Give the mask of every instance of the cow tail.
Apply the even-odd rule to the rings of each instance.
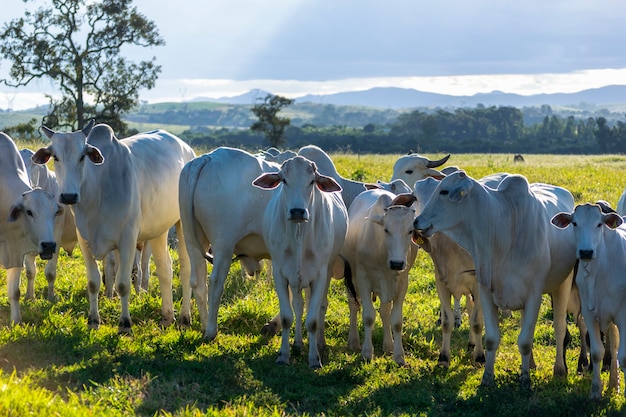
[[[189,225],[185,230],[185,235],[198,246],[200,246],[194,225],[195,221],[194,207],[193,203],[197,185],[198,179],[204,168],[211,160],[211,156],[206,154],[195,158],[190,161],[184,166],[180,176],[179,197],[179,204],[181,212],[181,218],[188,219]],[[213,261],[213,256],[209,252],[202,254],[212,265]],[[182,204],[182,201],[189,202],[189,204]]]
[[[352,272],[350,264],[346,258],[340,255],[340,259],[341,258],[344,264],[344,275],[346,288],[348,292],[349,296],[353,298],[358,306],[360,303],[360,301],[355,288],[354,285]]]

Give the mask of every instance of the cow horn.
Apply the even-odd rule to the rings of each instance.
[[[448,155],[441,159],[436,161],[431,161],[430,159],[427,165],[428,168],[435,168],[440,166],[447,162],[450,156],[450,154],[448,154]]]

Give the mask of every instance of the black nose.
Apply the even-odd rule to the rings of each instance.
[[[579,250],[579,258],[583,260],[589,260],[593,258],[593,250],[588,249],[586,250],[581,250],[583,249]]]
[[[53,255],[56,250],[56,243],[54,242],[43,242],[42,241],[41,246],[40,258],[43,259],[47,260],[51,259]]]
[[[78,199],[78,194],[74,193],[62,193],[64,194],[60,194],[59,199],[60,203],[65,204],[73,204],[77,203]]]
[[[302,208],[293,208],[289,210],[290,216],[289,220],[291,221],[298,222],[304,222],[308,220],[308,213],[306,209]]]
[[[390,261],[389,264],[390,269],[398,271],[402,271],[404,268],[405,263],[402,261]]]

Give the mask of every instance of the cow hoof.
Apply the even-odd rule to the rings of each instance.
[[[483,364],[487,361],[486,360],[484,353],[482,353],[475,356],[474,362],[478,364]]]
[[[520,387],[525,390],[531,390],[531,379],[529,374],[522,374],[519,379]]]
[[[181,315],[178,322],[179,327],[190,327],[191,325],[191,321],[190,317]]]
[[[484,372],[481,381],[481,386],[486,387],[491,387],[495,385],[495,379],[494,375],[486,372]]]
[[[438,360],[438,366],[444,367],[447,368],[449,367],[450,360],[448,356],[449,355],[443,354],[445,353],[440,353]]]
[[[132,334],[130,318],[121,318],[118,325],[118,334],[123,334],[130,335]]]
[[[96,330],[98,330],[101,323],[100,318],[98,317],[96,318],[88,318],[88,328]]]
[[[172,325],[175,321],[175,319],[171,318],[162,318],[160,324],[163,328],[166,328]]]

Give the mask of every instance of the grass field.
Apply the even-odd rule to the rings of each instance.
[[[404,306],[404,346],[408,366],[399,368],[390,357],[381,353],[382,337],[379,320],[374,334],[375,360],[365,364],[358,353],[347,350],[348,306],[342,281],[331,282],[326,338],[328,347],[323,357],[324,368],[316,371],[309,369],[305,352],[293,352],[291,365],[281,366],[274,364],[281,338],[259,336],[260,327],[279,310],[270,277],[244,278],[237,263],[232,265],[219,314],[219,335],[210,344],[202,339],[196,311],[191,329],[159,328],[160,304],[157,279],[152,279],[149,292],[131,296],[132,336],[117,336],[117,322],[120,311],[120,300],[101,297],[100,310],[104,323],[98,331],[88,330],[85,269],[78,249],[71,257],[63,252],[59,262],[56,303],[45,300],[46,282],[40,262],[35,301],[22,302],[23,326],[10,327],[5,271],[0,272],[0,416],[199,416],[360,415],[497,416],[614,416],[626,414],[626,405],[622,394],[605,392],[601,402],[588,401],[591,375],[576,373],[579,344],[577,328],[570,322],[573,341],[567,351],[568,377],[552,379],[555,345],[548,299],[545,295],[535,334],[534,353],[538,369],[531,371],[532,391],[523,390],[518,383],[520,359],[516,344],[519,327],[519,311],[501,321],[502,339],[496,362],[496,387],[480,388],[481,368],[472,366],[470,353],[466,349],[468,334],[467,314],[453,336],[451,365],[448,370],[437,367],[441,334],[436,322],[439,312],[432,266],[429,256],[421,251],[410,275],[409,289]],[[526,163],[513,164],[511,155],[454,155],[448,163],[462,167],[474,178],[501,171],[524,174],[531,182],[545,182],[563,186],[573,193],[578,203],[605,199],[614,206],[626,183],[626,156],[599,156],[525,155]],[[390,178],[393,164],[399,155],[332,155],[342,176],[370,181]],[[175,299],[180,303],[181,291],[176,268],[177,253],[172,252],[175,262]],[[602,373],[606,385],[609,374]]]

